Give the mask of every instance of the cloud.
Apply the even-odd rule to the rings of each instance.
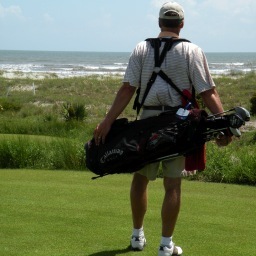
[[[240,13],[244,13],[250,11],[251,7],[256,6],[255,4],[255,0],[208,0],[203,2],[204,4],[205,5],[214,9],[218,9],[217,10],[231,13],[235,14]]]
[[[212,10],[212,14],[216,14],[217,16],[221,16],[227,19],[231,19],[232,21],[236,23],[238,22],[242,24],[255,24],[256,22],[255,18],[256,8],[256,1],[254,0],[208,0],[204,2],[204,8],[208,10]]]
[[[12,5],[8,7],[5,7],[0,4],[0,17],[3,18],[10,16],[14,16],[20,18],[24,18],[23,14],[22,13],[22,9],[17,5]]]
[[[237,18],[243,17],[241,16],[254,18],[255,17],[256,5],[256,1],[254,0],[208,0],[203,2],[203,4],[207,9],[211,10],[215,10],[220,12],[225,13],[229,16],[237,16]]]
[[[102,29],[107,30],[112,30],[114,25],[115,29],[116,28],[123,23],[119,22],[121,23],[114,23],[114,19],[111,13],[102,11],[103,12],[99,12],[99,14],[97,17],[93,17],[93,16],[89,19],[85,21],[85,26],[88,30],[88,28],[94,30],[93,32],[100,33],[98,32]]]
[[[158,9],[166,2],[168,1],[166,0],[152,0],[151,3],[152,6]]]
[[[54,19],[50,14],[46,13],[43,15],[43,18],[45,22],[45,23],[50,24],[48,23],[52,24],[54,21]]]

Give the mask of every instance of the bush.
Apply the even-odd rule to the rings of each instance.
[[[83,121],[86,116],[85,108],[84,105],[80,104],[65,103],[64,105],[63,103],[63,115],[66,121],[75,120],[79,121]]]
[[[256,92],[250,100],[251,106],[251,107],[250,111],[252,115],[256,115]]]
[[[0,111],[14,111],[16,112],[20,110],[22,106],[21,105],[20,103],[12,102],[9,100],[4,99],[0,99]]]
[[[197,180],[201,180],[209,182],[218,182],[238,184],[256,185],[256,175],[255,171],[256,167],[255,156],[255,143],[256,133],[250,132],[242,135],[244,137],[240,139],[234,139],[231,144],[225,147],[217,147],[214,142],[207,142],[207,166],[206,170],[194,176],[189,177],[189,179]]]
[[[70,139],[56,138],[41,136],[9,135],[6,137],[0,137],[0,168],[17,168],[40,169],[57,169],[72,170],[85,169],[84,158],[84,153],[83,146],[80,142]]]

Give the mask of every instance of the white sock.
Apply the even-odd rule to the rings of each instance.
[[[161,245],[170,247],[171,249],[172,245],[172,237],[162,237],[161,240]]]
[[[140,236],[144,236],[144,232],[143,227],[139,229],[137,229],[133,228],[132,236],[139,237]]]

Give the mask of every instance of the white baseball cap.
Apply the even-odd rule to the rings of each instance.
[[[183,20],[184,18],[184,11],[182,6],[175,2],[166,2],[161,8],[159,13],[159,17],[160,19],[179,20]]]

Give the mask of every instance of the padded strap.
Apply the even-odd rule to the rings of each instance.
[[[141,87],[138,88],[136,92],[137,94],[134,102],[133,109],[137,110],[137,115],[138,117],[141,108],[144,104],[146,98],[150,90],[158,75],[174,88],[186,101],[189,101],[188,97],[185,96],[182,92],[172,81],[161,69],[161,66],[167,53],[172,47],[174,42],[191,42],[187,40],[180,38],[149,38],[145,41],[149,41],[151,45],[154,49],[154,53],[155,67],[150,78],[143,96],[140,104],[139,102],[140,88]],[[161,54],[159,54],[159,50],[161,46],[161,41],[165,42],[165,44]]]

